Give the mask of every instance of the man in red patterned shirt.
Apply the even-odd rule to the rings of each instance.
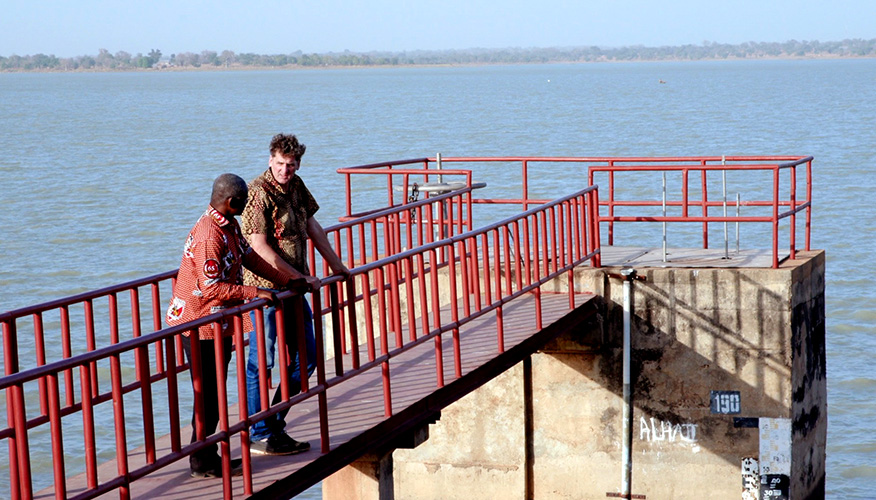
[[[168,324],[177,325],[242,304],[249,299],[260,298],[272,300],[274,290],[242,285],[243,267],[276,283],[288,283],[294,276],[274,268],[257,254],[246,242],[234,217],[243,212],[249,191],[244,180],[233,174],[222,174],[214,181],[210,205],[187,236],[180,266],[166,318]],[[219,422],[218,383],[224,384],[232,347],[232,333],[231,318],[223,318],[221,327],[224,346],[223,377],[217,381],[213,323],[198,327],[198,345],[201,362],[200,372],[192,374],[193,390],[196,378],[201,379],[205,434],[211,435]],[[215,444],[196,451],[189,457],[192,477],[222,477],[221,462]],[[183,333],[183,347],[190,364],[192,347],[191,330]],[[240,459],[232,460],[232,474],[240,475]],[[249,315],[243,315],[244,333],[252,329]],[[192,424],[192,442],[196,441],[196,418],[193,409]]]

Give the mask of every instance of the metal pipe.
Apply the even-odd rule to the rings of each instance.
[[[736,219],[737,217],[736,226],[736,253],[739,254],[740,250],[740,225],[739,218],[741,215],[741,195],[737,191],[736,200]]]
[[[726,218],[723,224],[724,228],[724,247],[725,253],[724,258],[729,259],[729,246],[728,223],[726,219],[727,215],[727,198],[726,175],[726,169],[722,171],[722,181],[723,203],[723,216]],[[725,156],[722,156],[722,166],[726,166],[726,160]]]
[[[667,261],[667,224],[665,220],[666,215],[666,173],[667,172],[663,171],[662,176],[662,215],[664,219],[662,223],[662,261],[665,262]]]
[[[436,154],[436,165],[438,171],[442,170],[442,161],[441,154],[440,152]],[[438,182],[441,183],[443,182],[443,177],[440,173],[438,176]]]
[[[636,277],[636,269],[626,268],[620,271],[624,278],[623,285],[623,395],[624,402],[623,415],[622,486],[621,490],[622,498],[631,498],[632,460],[632,449],[631,445],[632,435],[631,373],[631,310],[632,282]]]

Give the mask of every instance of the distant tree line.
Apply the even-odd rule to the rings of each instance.
[[[163,60],[161,50],[153,49],[146,55],[120,51],[113,54],[102,48],[98,54],[64,58],[44,54],[0,56],[0,71],[132,70],[153,68],[246,67],[384,66],[421,65],[506,64],[529,64],[534,63],[693,60],[829,57],[876,57],[876,39],[847,39],[842,41],[822,42],[817,41],[749,42],[738,44],[726,44],[706,42],[700,45],[663,46],[659,47],[629,46],[614,48],[602,48],[597,46],[558,48],[519,48],[355,53],[350,51],[307,54],[299,51],[288,54],[269,55],[249,53],[236,53],[227,49],[219,53],[207,50],[197,53],[188,52],[173,54]]]

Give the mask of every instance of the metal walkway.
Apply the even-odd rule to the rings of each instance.
[[[569,294],[541,294],[544,329],[535,326],[536,300],[530,295],[520,297],[506,304],[504,311],[506,352],[498,353],[495,348],[496,320],[490,315],[480,317],[460,330],[463,376],[437,390],[434,383],[435,365],[434,346],[430,343],[424,343],[398,357],[394,362],[392,395],[395,412],[391,417],[384,417],[380,370],[372,370],[327,393],[330,408],[344,407],[344,411],[330,411],[332,433],[329,453],[321,454],[318,446],[319,432],[316,399],[312,398],[293,407],[287,418],[287,431],[298,440],[310,440],[314,447],[307,453],[287,457],[252,456],[252,474],[254,497],[271,498],[296,495],[364,454],[404,445],[412,433],[439,418],[441,409],[477,388],[531,354],[550,340],[582,323],[596,310],[591,294],[576,294],[576,309],[569,312]],[[214,479],[194,479],[189,477],[188,460],[182,459],[131,484],[131,498],[220,498],[223,494],[222,480]],[[68,495],[74,496],[86,490],[85,476],[81,475],[68,480]],[[142,448],[129,454],[131,470],[145,464],[145,454]],[[102,478],[115,475],[115,461],[102,464],[99,474]],[[169,437],[165,436],[157,444],[159,457],[170,452]],[[234,478],[234,495],[243,494],[242,478]],[[232,457],[240,457],[239,441],[232,438]],[[37,499],[54,497],[53,488],[38,492]],[[444,339],[445,352],[451,352],[451,338]],[[118,498],[118,492],[113,491],[100,498]],[[447,379],[452,379],[452,367],[445,366]],[[450,308],[443,308],[441,315],[450,318]],[[364,345],[360,350],[363,358],[367,355]],[[190,435],[187,427],[182,436]]]

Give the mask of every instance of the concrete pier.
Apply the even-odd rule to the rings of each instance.
[[[632,497],[649,499],[720,498],[823,498],[827,417],[824,297],[825,256],[822,251],[798,252],[796,260],[786,260],[780,268],[642,267],[636,270],[644,279],[633,284],[632,359]],[[554,342],[441,412],[441,419],[429,428],[429,439],[414,449],[397,449],[388,457],[375,457],[372,467],[357,467],[357,474],[339,472],[324,482],[324,498],[352,498],[340,492],[356,483],[357,498],[452,499],[475,498],[600,499],[618,496],[621,484],[622,422],[622,281],[611,277],[620,267],[582,268],[575,273],[576,289],[592,291],[601,297],[600,313],[584,327],[566,333]],[[366,480],[372,484],[370,496],[361,494],[361,483]]]

